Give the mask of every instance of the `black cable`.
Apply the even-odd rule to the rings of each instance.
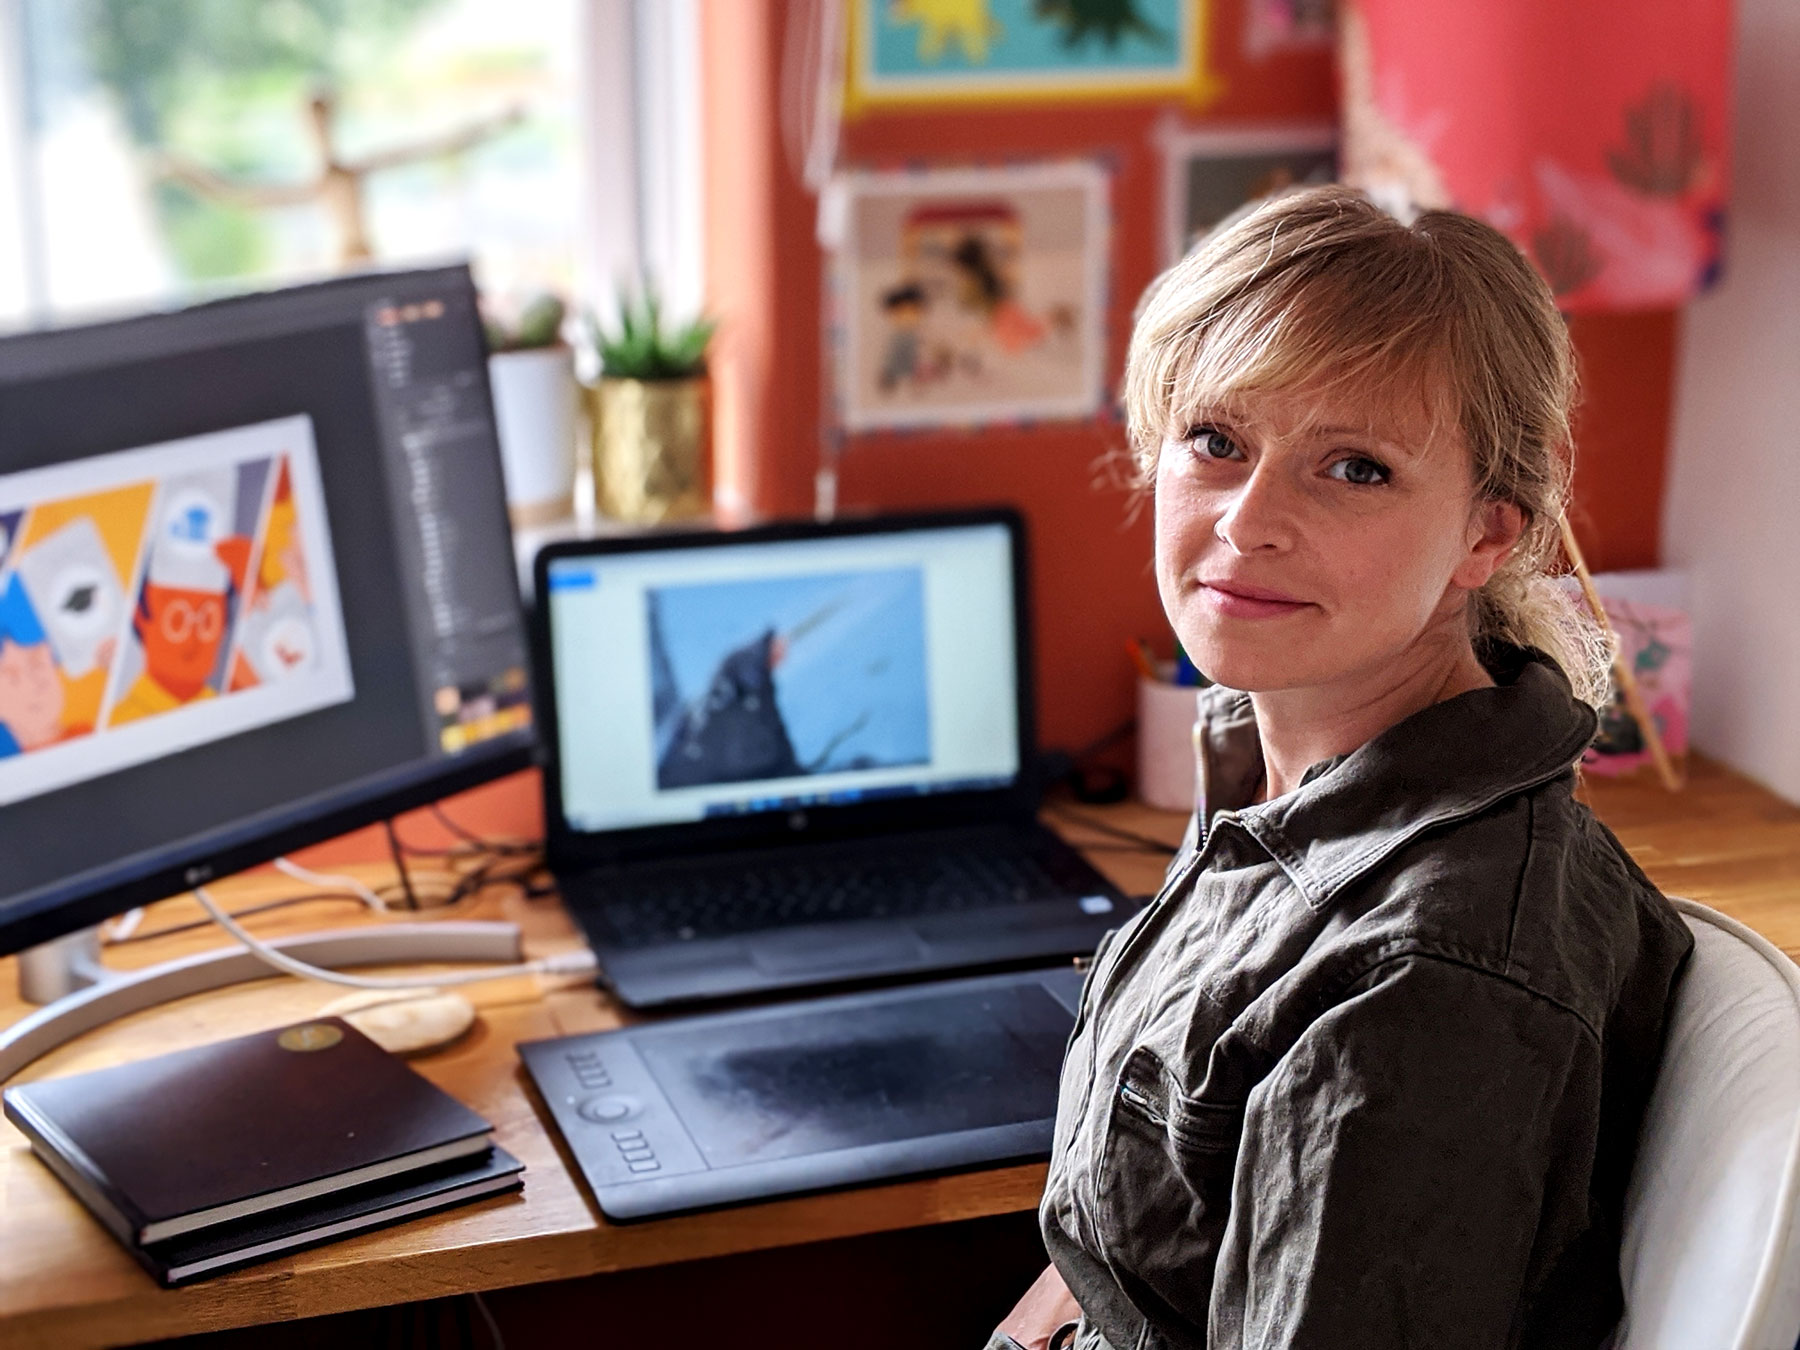
[[[1052,815],[1091,830],[1131,843],[1147,850],[1171,855],[1179,850],[1179,842],[1172,843],[1112,824],[1058,804],[1052,804],[1046,808]]]
[[[1094,758],[1130,736],[1137,728],[1136,718],[1131,717],[1075,751],[1046,750],[1041,757],[1041,772],[1046,782],[1065,785],[1078,801],[1095,805],[1104,805],[1124,801],[1129,794],[1129,784],[1125,772],[1113,766],[1093,763]]]
[[[392,817],[382,821],[389,844],[391,856],[398,872],[400,881],[409,909],[416,911],[420,908],[417,898],[412,886],[411,879],[394,825]]]
[[[428,808],[443,827],[465,843],[489,852],[511,855],[517,855],[535,852],[541,849],[541,843],[525,840],[491,839],[477,835],[450,817],[440,803],[432,803]]]

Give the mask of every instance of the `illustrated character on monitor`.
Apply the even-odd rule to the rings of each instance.
[[[16,572],[0,592],[0,758],[35,750],[59,740],[63,736],[64,687],[46,634]]]
[[[47,638],[64,687],[63,734],[68,737],[89,734],[95,727],[127,610],[123,589],[98,525],[90,515],[79,515],[23,550],[16,561],[16,573]]]
[[[109,722],[116,725],[154,715],[215,696],[214,679],[231,626],[234,598],[241,592],[250,541],[221,531],[223,512],[217,498],[192,489],[174,493],[151,552],[148,570],[132,621],[142,650],[143,670],[114,709]]]

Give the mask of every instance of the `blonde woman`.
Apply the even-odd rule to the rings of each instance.
[[[1125,388],[1133,445],[1156,497],[1156,572],[1165,609],[1187,652],[1218,684],[1202,697],[1200,806],[1161,894],[1096,953],[1066,1060],[1041,1226],[1052,1262],[990,1344],[1122,1349],[1600,1347],[1621,1316],[1618,1255],[1623,1197],[1671,993],[1692,943],[1674,910],[1573,794],[1575,764],[1594,732],[1607,651],[1549,578],[1567,486],[1572,350],[1547,288],[1503,235],[1460,214],[1429,211],[1404,224],[1348,189],[1325,187],[1281,197],[1229,223],[1161,279],[1145,298],[1130,348]]]

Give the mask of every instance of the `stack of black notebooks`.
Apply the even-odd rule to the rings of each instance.
[[[26,1134],[39,1157],[158,1280],[172,1285],[521,1185],[522,1163],[492,1144],[490,1124],[341,1020],[328,1018],[88,1073],[30,1083],[4,1091],[4,1115]]]

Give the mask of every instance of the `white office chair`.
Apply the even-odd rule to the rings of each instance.
[[[1615,1340],[1616,1350],[1793,1350],[1800,1333],[1800,967],[1744,925],[1699,904],[1676,899],[1697,943],[1673,1008],[1663,1060],[1647,1112],[1627,1199],[1621,1258],[1626,1314]]]

